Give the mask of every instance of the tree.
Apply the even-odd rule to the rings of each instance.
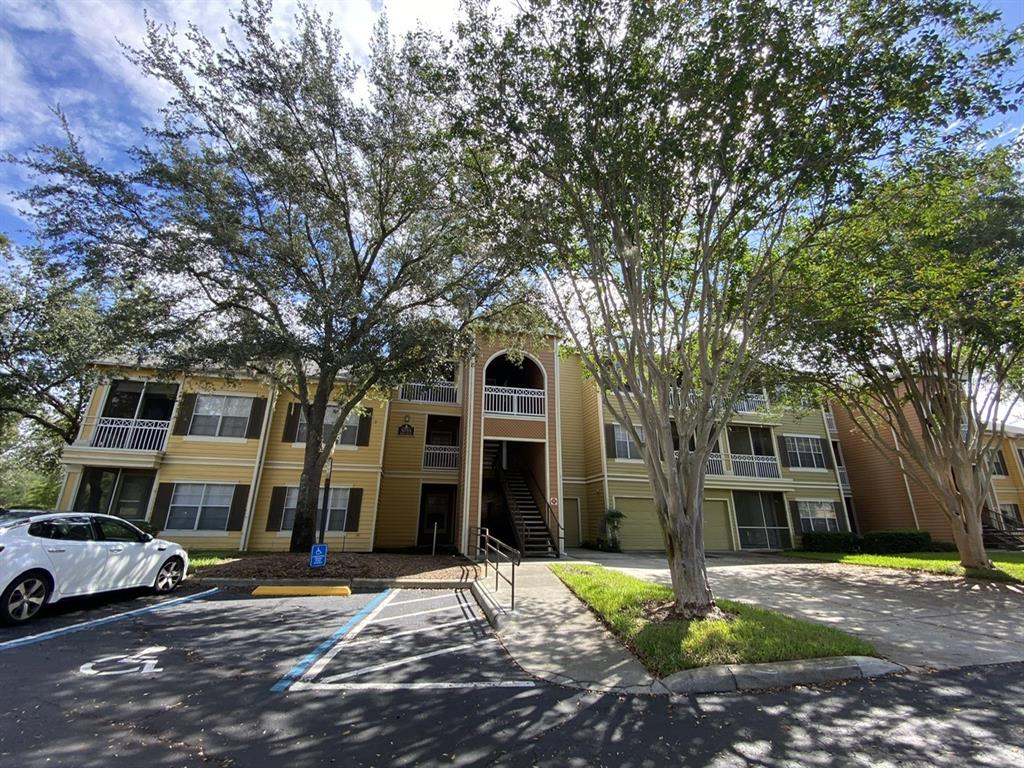
[[[524,254],[541,255],[537,273],[548,286],[551,310],[567,330],[611,412],[640,447],[664,537],[678,614],[701,617],[716,613],[704,562],[702,509],[706,463],[737,399],[788,332],[778,299],[786,271],[807,240],[832,220],[857,191],[867,163],[881,163],[908,144],[922,142],[953,117],[972,118],[1004,105],[1000,77],[1013,57],[992,17],[965,0],[939,4],[918,0],[874,3],[815,0],[800,4],[731,0],[678,3],[619,0],[532,1],[504,24],[476,5],[461,30],[468,123],[481,145],[481,174],[491,178],[501,228]],[[799,220],[807,223],[800,238],[785,237]]]
[[[795,273],[794,299],[804,320],[793,326],[800,331],[803,367],[814,372],[814,379],[849,412],[854,425],[875,447],[902,459],[908,477],[934,496],[948,519],[964,567],[992,567],[982,541],[982,515],[991,492],[992,454],[1005,435],[1006,417],[1022,394],[1021,368],[1024,363],[1024,191],[1012,151],[1003,148],[981,155],[953,152],[937,153],[903,169],[895,178],[877,180],[854,207],[852,218],[824,234],[801,257]]]
[[[36,210],[42,236],[89,269],[144,283],[160,293],[169,310],[158,347],[167,366],[249,370],[277,384],[298,399],[308,427],[291,549],[300,552],[313,543],[318,490],[323,469],[346,418],[368,393],[411,379],[438,379],[446,363],[469,348],[472,324],[515,302],[517,268],[474,231],[472,213],[479,204],[451,129],[450,76],[444,47],[421,32],[395,43],[382,22],[373,36],[368,64],[360,69],[345,51],[340,33],[311,9],[300,11],[293,36],[280,43],[273,37],[269,0],[252,0],[233,16],[237,39],[226,35],[219,47],[192,26],[183,45],[174,33],[149,22],[144,48],[128,52],[139,68],[174,89],[161,127],[148,131],[148,142],[131,150],[132,167],[117,172],[91,162],[70,133],[67,147],[46,147],[22,160],[45,179],[25,196]]]
[[[39,249],[14,250],[7,241],[0,243],[3,262],[0,285],[0,417],[14,417],[16,423],[25,420],[32,423],[41,437],[69,445],[76,439],[85,409],[96,382],[93,364],[100,356],[116,354],[130,337],[130,323],[126,322],[120,297],[114,297],[105,305],[99,294],[68,270],[65,264],[50,259]]]

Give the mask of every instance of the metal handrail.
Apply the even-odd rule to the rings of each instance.
[[[521,564],[522,558],[520,550],[511,547],[489,534],[489,529],[484,527],[470,527],[471,538],[476,531],[476,561],[480,562],[482,552],[485,569],[484,578],[486,579],[492,566],[491,556],[494,555],[493,566],[495,577],[495,596],[499,590],[501,580],[510,586],[510,611],[515,611],[515,569]],[[501,563],[508,563],[510,567],[510,576],[501,573],[500,568]]]
[[[525,475],[535,490],[537,496],[541,499],[544,506],[545,514],[545,523],[555,546],[556,554],[556,558],[561,556],[563,536],[563,526],[559,523],[557,514],[542,492],[540,485],[529,466],[523,462],[517,462]]]
[[[512,521],[513,525],[513,532],[516,537],[517,543],[521,548],[525,549],[525,527],[522,522],[518,507],[510,491],[504,471],[501,465],[500,456],[493,462],[493,469],[502,492],[502,496],[506,505],[509,517]]]

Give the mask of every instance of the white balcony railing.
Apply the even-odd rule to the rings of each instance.
[[[515,416],[542,417],[546,414],[546,398],[544,390],[538,389],[484,385],[484,413]]]
[[[460,451],[459,446],[429,445],[425,445],[423,457],[423,468],[428,469],[449,470],[453,471],[457,470],[458,466]]]
[[[843,489],[850,489],[850,483],[846,466],[839,465],[837,468],[840,484]]]
[[[90,443],[92,447],[111,449],[143,451],[162,451],[170,425],[170,421],[158,420],[101,417],[96,419]]]
[[[709,455],[706,465],[706,474],[720,476],[726,475],[761,478],[780,478],[781,474],[777,460],[774,456],[720,453],[715,452]]]
[[[759,413],[769,411],[769,401],[766,395],[759,393],[748,393],[734,403],[734,410],[738,413]]]
[[[824,413],[824,419],[827,426],[828,431],[834,434],[838,432],[834,416],[834,414],[830,411],[825,410]]]
[[[458,400],[458,385],[451,382],[441,382],[432,384],[412,383],[403,384],[400,388],[400,399],[404,401],[428,403],[449,404],[456,404]]]
[[[774,456],[740,454],[730,454],[732,474],[738,476],[761,478],[781,478],[778,461]]]

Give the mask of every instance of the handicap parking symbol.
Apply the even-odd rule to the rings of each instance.
[[[82,665],[79,670],[80,674],[88,676],[101,676],[135,674],[142,675],[153,675],[162,671],[157,665],[157,654],[165,651],[167,647],[157,646],[152,646],[133,654],[117,654],[99,658]]]
[[[327,558],[327,550],[328,548],[326,544],[314,544],[311,550],[309,563],[309,567],[314,568],[322,568],[326,566]]]

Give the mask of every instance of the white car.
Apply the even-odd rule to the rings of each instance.
[[[68,597],[136,587],[150,587],[159,593],[170,592],[178,586],[187,573],[188,555],[180,545],[153,537],[120,518],[99,514],[14,511],[0,515],[0,624],[21,624],[33,618],[44,605]]]

